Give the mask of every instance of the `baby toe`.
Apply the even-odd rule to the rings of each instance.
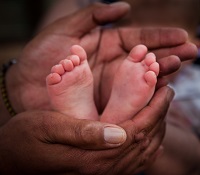
[[[73,70],[74,69],[74,65],[72,61],[67,59],[66,59],[62,61],[61,62],[61,63],[63,66],[65,70],[65,71],[69,72]]]
[[[152,71],[149,71],[145,73],[144,78],[149,86],[155,86],[157,82],[157,78],[156,74]]]
[[[76,66],[80,65],[81,61],[79,56],[77,55],[72,55],[67,58],[67,59],[71,60],[74,66]]]
[[[145,58],[144,61],[147,66],[149,66],[155,62],[156,62],[156,57],[154,53],[148,53]]]
[[[154,72],[156,75],[157,77],[159,73],[159,64],[156,62],[155,62],[153,63],[149,66],[149,70]]]
[[[62,75],[66,72],[65,71],[63,67],[62,64],[58,64],[58,65],[53,66],[51,70],[51,73],[59,73],[57,74]]]
[[[49,74],[46,78],[46,81],[47,85],[52,85],[56,84],[60,82],[62,78],[61,77],[58,73],[53,73]]]

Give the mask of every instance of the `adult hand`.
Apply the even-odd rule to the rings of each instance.
[[[32,40],[23,51],[18,63],[10,69],[7,75],[7,85],[10,99],[12,104],[17,112],[20,112],[31,109],[50,109],[50,106],[46,89],[45,78],[50,71],[51,67],[69,54],[69,49],[72,45],[77,44],[82,45],[88,54],[89,61],[95,78],[95,100],[99,111],[102,111],[108,100],[112,85],[113,76],[119,64],[127,55],[131,49],[133,47],[138,44],[143,44],[156,54],[161,68],[160,77],[176,71],[179,67],[181,58],[181,61],[193,58],[196,53],[196,47],[190,43],[186,43],[187,39],[187,35],[185,31],[178,29],[154,29],[136,29],[129,27],[122,27],[99,29],[99,25],[116,21],[125,15],[129,9],[129,5],[125,3],[117,3],[110,5],[97,3],[69,16],[61,19],[49,26]]]
[[[92,174],[118,175],[123,174],[132,174],[145,168],[145,161],[148,161],[154,154],[161,142],[164,134],[165,128],[163,121],[170,102],[173,96],[173,92],[169,88],[165,87],[158,90],[149,105],[140,112],[131,120],[127,121],[121,125],[125,130],[117,126],[93,121],[80,120],[64,116],[60,113],[43,111],[30,112],[26,112],[19,114],[10,120],[5,125],[0,128],[0,174],[79,174],[83,175]]]

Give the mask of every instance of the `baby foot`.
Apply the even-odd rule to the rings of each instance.
[[[138,45],[132,49],[129,55],[122,63],[119,67],[114,78],[114,80],[110,98],[101,118],[101,121],[106,122],[117,124],[132,118],[139,111],[148,104],[153,95],[155,90],[155,86],[157,82],[157,76],[159,72],[159,65],[156,61],[156,56],[152,53],[147,53],[147,48],[143,45]]]
[[[86,53],[83,48],[77,45],[73,45],[71,49],[72,54],[65,59],[61,61],[58,65],[53,66],[51,70],[51,74],[48,75],[46,79],[47,88],[50,99],[51,104],[53,109],[64,114],[68,116],[75,117],[81,119],[86,119],[97,120],[98,116],[96,108],[93,97],[93,76],[90,69],[89,65],[88,65]]]

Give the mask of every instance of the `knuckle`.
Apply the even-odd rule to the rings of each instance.
[[[98,144],[97,142],[102,139],[99,138],[99,134],[100,126],[99,128],[97,124],[94,125],[93,123],[89,122],[85,122],[81,123],[82,124],[76,126],[75,130],[75,134],[77,138],[77,139],[81,140],[82,145],[86,146],[89,145],[94,145]]]
[[[145,156],[140,160],[139,167],[141,167],[145,166],[148,161],[148,158],[149,157]]]

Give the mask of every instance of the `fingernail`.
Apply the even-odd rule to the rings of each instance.
[[[170,90],[168,90],[168,92],[167,97],[170,102],[172,101],[175,95],[175,94],[174,90],[170,88]]]
[[[104,128],[104,139],[107,143],[112,144],[123,144],[126,140],[126,132],[121,128],[108,126]]]

